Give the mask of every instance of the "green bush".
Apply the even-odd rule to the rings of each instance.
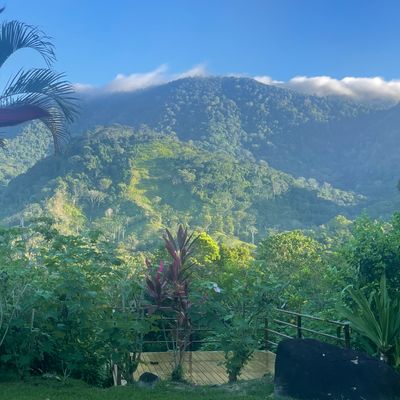
[[[2,267],[0,275],[0,339],[0,363],[16,370],[22,379],[29,372],[42,373],[47,372],[60,374],[65,379],[70,376],[83,379],[88,382],[101,385],[109,379],[113,365],[117,364],[120,372],[129,382],[137,365],[144,335],[153,328],[151,319],[144,320],[138,299],[142,297],[143,290],[137,275],[141,273],[119,259],[114,250],[94,236],[90,237],[66,236],[62,235],[42,222],[32,227],[0,231],[0,260]]]

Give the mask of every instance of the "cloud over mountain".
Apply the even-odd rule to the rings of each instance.
[[[268,76],[257,76],[253,79],[265,84],[291,88],[303,93],[316,95],[319,96],[336,95],[350,97],[356,100],[363,101],[385,100],[390,101],[400,101],[400,80],[386,80],[381,77],[346,77],[341,79],[337,79],[327,76],[305,77],[307,76],[297,76],[286,82],[277,81]]]
[[[283,81],[275,80],[271,77],[266,75],[254,76],[255,80],[263,84],[289,88],[302,93],[320,96],[329,96],[331,95],[348,97],[358,101],[385,101],[396,102],[400,101],[400,80],[386,80],[381,77],[346,77],[338,79],[327,76],[317,76],[313,77],[303,76],[296,76],[287,81]],[[163,64],[151,71],[142,73],[122,74],[117,74],[113,80],[102,86],[95,86],[76,82],[75,87],[78,92],[86,94],[99,94],[129,92],[153,86],[164,84],[178,79],[190,77],[204,77],[209,75],[209,74],[204,64],[199,64],[188,70],[180,73],[171,73],[167,64]],[[247,76],[243,74],[232,74],[229,76]]]
[[[76,91],[87,94],[96,94],[113,93],[130,92],[141,89],[166,83],[178,79],[189,77],[199,77],[208,75],[204,64],[200,64],[195,66],[189,70],[181,73],[175,74],[169,72],[167,64],[163,64],[151,71],[143,73],[134,73],[127,75],[119,74],[109,83],[103,86],[95,86],[79,83],[75,84]]]

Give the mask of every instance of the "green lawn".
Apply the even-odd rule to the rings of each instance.
[[[162,382],[153,389],[145,389],[134,386],[130,387],[120,387],[103,389],[89,386],[81,382],[70,380],[65,384],[54,381],[46,381],[40,378],[33,378],[26,382],[8,382],[0,383],[0,400],[129,400],[201,400],[262,400],[273,399],[273,386],[271,378],[268,377],[262,380],[243,382],[234,385],[230,385],[199,387],[183,384],[176,384],[169,382]]]

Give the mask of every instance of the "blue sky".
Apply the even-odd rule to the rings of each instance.
[[[329,76],[333,78],[381,76],[388,80],[400,78],[400,25],[397,20],[400,13],[400,1],[348,0],[132,0],[2,0],[8,9],[2,14],[3,19],[18,19],[40,27],[55,39],[58,59],[55,69],[67,72],[70,81],[94,85],[105,85],[119,74],[127,75],[152,71],[162,66],[163,74],[178,74],[200,65],[211,74],[244,74],[250,76],[269,76],[276,80],[287,81],[295,76]],[[33,63],[36,59],[30,54],[19,55],[21,62]]]

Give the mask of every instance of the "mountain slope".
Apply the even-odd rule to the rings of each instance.
[[[390,195],[394,194],[396,179],[393,170],[400,161],[400,154],[396,150],[400,143],[399,121],[400,117],[400,106],[387,110],[376,110],[339,98],[324,98],[304,95],[290,90],[262,84],[251,79],[241,78],[187,78],[164,85],[136,92],[98,96],[86,102],[81,119],[75,127],[78,132],[97,125],[116,123],[137,127],[143,124],[164,133],[176,133],[180,139],[201,141],[213,149],[223,149],[233,154],[248,151],[258,159],[265,160],[274,167],[299,177],[315,178],[346,190],[353,190],[373,196]]]
[[[5,149],[0,150],[0,186],[6,186],[11,179],[26,171],[38,161],[50,153],[51,137],[42,124],[36,122],[23,127],[17,137],[8,139]]]
[[[353,216],[365,209],[373,216],[386,216],[400,206],[399,196],[396,190],[400,161],[400,106],[378,110],[337,98],[324,98],[302,95],[293,91],[266,85],[244,78],[188,78],[138,92],[90,97],[84,101],[80,120],[73,126],[75,137],[62,157],[43,159],[24,174],[12,179],[44,156],[48,145],[43,132],[33,130],[14,140],[19,150],[10,158],[4,158],[0,170],[0,181],[4,186],[12,178],[1,194],[0,215],[5,223],[16,223],[20,218],[49,213],[58,219],[60,227],[68,231],[107,226],[106,231],[114,238],[127,238],[137,245],[148,241],[161,226],[185,222],[220,234],[255,241],[269,229],[288,229],[322,224],[338,213]],[[96,125],[108,125],[116,123],[118,127],[94,129]],[[85,133],[88,127],[93,133]]]
[[[272,168],[266,163],[238,157],[223,151],[210,152],[192,143],[186,143],[170,135],[163,135],[147,129],[137,131],[127,128],[98,128],[91,133],[75,139],[62,157],[49,157],[39,162],[27,172],[12,180],[3,193],[0,205],[4,223],[16,223],[23,216],[25,220],[42,214],[54,216],[60,228],[69,233],[90,227],[102,229],[113,240],[123,239],[131,242],[132,246],[144,246],[164,227],[184,222],[194,228],[201,228],[215,234],[250,241],[262,236],[269,229],[287,229],[322,224],[339,213],[351,213],[363,199],[351,193],[338,190],[328,185],[318,185],[315,180],[296,179]]]

